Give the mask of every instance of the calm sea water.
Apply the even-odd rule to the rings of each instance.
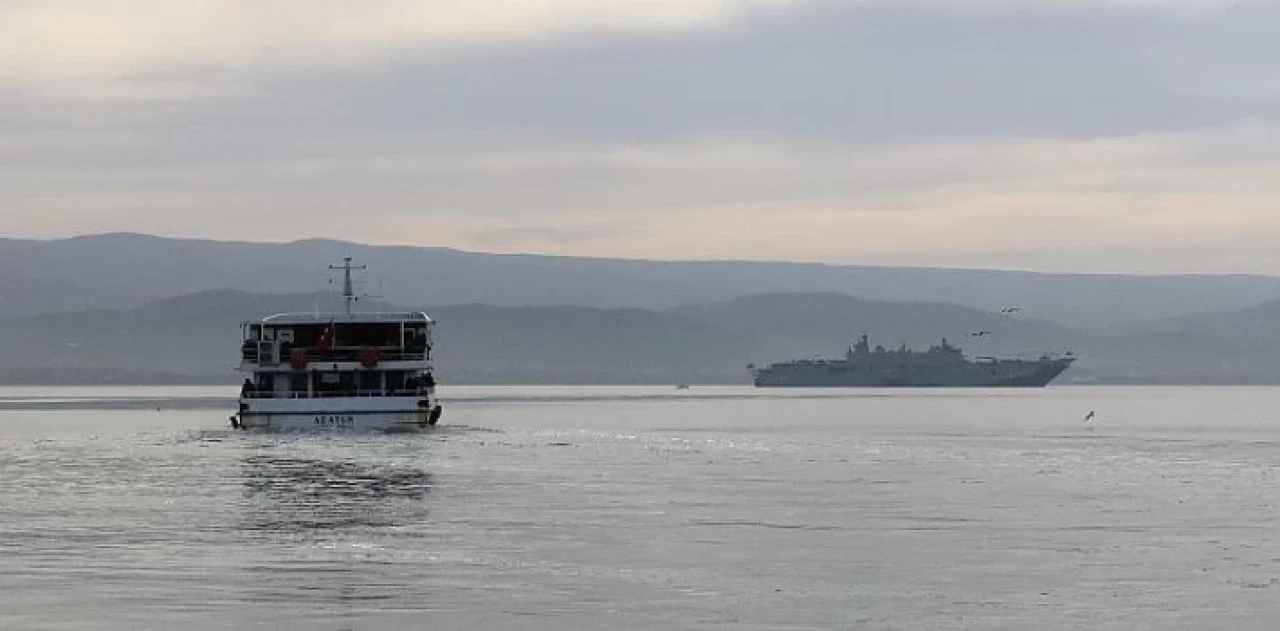
[[[1052,388],[1040,391],[769,392],[696,386],[687,392],[668,388],[449,388],[442,426],[421,434],[255,434],[230,431],[224,389],[0,389],[0,629],[1127,629],[1280,629],[1280,388]]]

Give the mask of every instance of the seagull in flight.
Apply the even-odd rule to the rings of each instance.
[[[1087,422],[1091,421],[1095,418],[1096,414],[1095,411],[1092,410],[1086,415],[1084,420]]]

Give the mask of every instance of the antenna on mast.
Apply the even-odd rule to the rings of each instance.
[[[368,268],[365,265],[353,266],[351,257],[344,257],[342,266],[328,266],[332,270],[340,270],[344,272],[343,295],[345,302],[346,313],[349,317],[352,313],[352,305],[357,299],[354,292],[351,272],[354,270],[363,270]]]

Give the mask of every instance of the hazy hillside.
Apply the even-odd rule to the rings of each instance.
[[[1277,346],[1235,344],[1211,332],[1173,333],[1154,331],[1087,333],[1048,322],[996,315],[957,305],[934,303],[893,303],[822,293],[759,295],[659,311],[562,306],[445,305],[426,309],[439,323],[437,343],[440,375],[443,382],[568,383],[746,383],[745,364],[841,353],[855,335],[864,331],[886,347],[905,342],[918,349],[947,337],[973,355],[1023,355],[1074,349],[1082,359],[1061,382],[1154,383],[1280,383]],[[239,321],[282,311],[334,310],[332,295],[259,295],[238,291],[213,291],[155,301],[137,309],[82,311],[0,322],[0,382],[100,382],[233,381],[238,349]]]
[[[838,353],[858,334],[867,333],[873,343],[895,348],[903,343],[915,348],[936,344],[944,337],[976,354],[1033,353],[1074,348],[1082,342],[1082,334],[1050,322],[1003,316],[957,305],[937,303],[901,303],[867,300],[837,293],[769,294],[743,297],[717,303],[678,307],[672,311],[715,323],[735,331],[776,338],[786,342],[781,351],[830,354]]]
[[[1231,311],[1224,311],[1188,316],[1152,320],[1111,327],[1106,330],[1114,334],[1185,333],[1194,332],[1214,335],[1242,347],[1267,346],[1280,346],[1280,301],[1273,301],[1253,307]]]
[[[951,303],[994,313],[1004,306],[1022,306],[1024,315],[1079,327],[1111,325],[1128,321],[1243,308],[1280,298],[1280,279],[1254,276],[1193,276],[1147,277],[825,265],[761,262],[664,262],[470,253],[444,248],[376,247],[320,240],[278,244],[179,240],[122,233],[45,242],[0,240],[0,318],[86,308],[131,308],[150,300],[215,289],[236,288],[259,293],[310,292],[326,288],[326,266],[350,255],[370,266],[368,291],[381,290],[388,302],[438,305],[487,304],[500,306],[557,305],[662,310],[678,305],[723,300],[765,293],[838,292],[874,300]]]
[[[581,307],[497,307],[482,305],[456,305],[428,309],[441,328],[437,343],[441,378],[455,381],[589,383],[665,382],[686,379],[709,381],[743,380],[753,341],[744,336],[686,316],[634,310],[609,310]],[[216,291],[163,300],[129,311],[86,311],[25,318],[0,323],[0,381],[148,381],[230,380],[239,355],[239,321],[279,312],[335,309],[332,297],[310,295],[264,296],[235,291]]]

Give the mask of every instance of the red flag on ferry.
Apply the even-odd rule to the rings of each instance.
[[[318,341],[317,342],[317,350],[321,353],[326,353],[331,349],[333,342],[333,324],[329,323],[322,332]]]

